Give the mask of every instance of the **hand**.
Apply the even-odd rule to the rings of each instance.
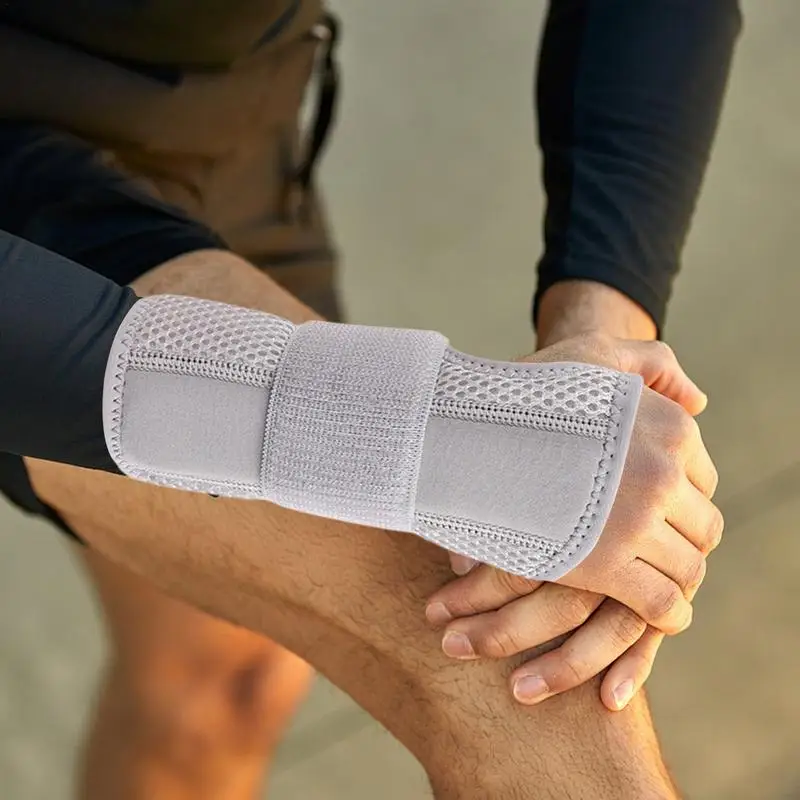
[[[466,634],[473,643],[473,650],[477,655],[504,656],[530,648],[580,625],[599,607],[589,623],[557,650],[540,657],[514,673],[515,695],[523,702],[537,701],[581,683],[603,669],[622,653],[627,652],[608,674],[602,688],[603,701],[612,710],[621,707],[646,679],[661,638],[653,629],[645,632],[645,624],[625,606],[593,593],[523,581],[483,566],[467,579],[455,582],[431,598],[429,609],[439,608],[430,616],[443,623],[448,613],[454,617],[488,611],[529,592],[534,593],[507,606],[495,614],[485,614],[449,626],[445,650],[458,656],[456,632]],[[631,371],[643,370],[647,383],[657,383],[675,397],[682,397],[687,406],[703,407],[703,395],[685,376],[670,353],[660,345],[629,345],[621,350],[607,337],[590,336],[581,338],[581,354],[576,356],[574,342],[566,349],[552,348],[544,355],[548,360],[579,359]],[[703,573],[702,557],[697,557],[698,579],[686,581],[685,594],[690,600]],[[522,687],[536,684],[543,690],[537,697],[523,696]],[[704,554],[719,541],[715,533],[697,549]],[[712,467],[708,470],[706,492],[712,491],[717,480]],[[545,677],[546,690],[541,680],[518,682],[523,676]],[[692,429],[684,423],[686,433]]]
[[[539,308],[537,334],[539,350],[580,335],[595,333],[620,339],[645,341],[655,339],[657,332],[656,324],[642,307],[614,288],[590,280],[566,280],[551,286],[541,299]],[[707,397],[680,369],[673,371],[668,368],[675,364],[666,360],[666,372],[655,372],[643,376],[646,385],[681,405],[690,415],[697,415],[706,408]],[[459,554],[450,553],[451,567],[456,575],[463,575],[476,565],[475,561]]]
[[[600,685],[601,700],[610,711],[622,710],[641,688],[649,676],[664,634],[646,625],[639,615],[617,601],[599,594],[550,583],[530,582],[482,564],[466,578],[457,579],[429,598],[426,614],[432,626],[444,629],[442,647],[446,655],[463,660],[482,658],[505,658],[541,649],[509,675],[510,688],[516,700],[523,704],[532,705],[581,685],[611,666]],[[540,647],[572,632],[552,650]],[[500,598],[516,598],[504,605]],[[482,604],[475,605],[476,595]]]
[[[545,292],[540,301],[537,328],[538,348],[543,348],[582,333],[597,332],[624,339],[651,340],[657,336],[657,327],[645,309],[624,294],[609,286],[589,280],[567,280],[553,285]],[[648,678],[664,636],[652,628],[648,628],[641,638],[617,660],[605,676],[601,688],[601,695],[605,704],[612,710],[626,706],[625,698],[632,698]],[[664,394],[682,405],[689,414],[696,415],[704,410],[707,400],[704,394],[687,385],[684,391],[670,392],[667,387],[675,386],[667,374],[647,382],[649,387]],[[616,605],[615,614],[621,629],[625,627],[628,610],[608,599],[604,605]],[[594,627],[594,619],[587,622],[587,627]]]
[[[719,542],[723,519],[711,500],[718,482],[716,470],[701,440],[697,423],[676,402],[645,388],[640,404],[622,479],[611,513],[597,545],[584,561],[557,582],[607,595],[627,605],[653,626],[668,634],[682,631],[691,621],[691,607],[686,597],[700,585],[705,573],[705,554]],[[621,342],[593,333],[550,347],[533,357],[537,362],[572,360],[601,364],[647,376],[668,375],[679,386],[688,381],[668,347],[660,343]]]
[[[446,626],[441,646],[446,655],[463,660],[482,658],[501,659],[542,649],[509,675],[510,688],[516,700],[524,705],[532,705],[581,685],[615,662],[628,668],[622,672],[633,672],[633,678],[605,679],[601,686],[601,699],[610,710],[622,709],[649,675],[653,660],[633,659],[632,651],[648,639],[644,631],[650,630],[637,614],[618,602],[598,594],[555,584],[531,582],[525,586],[513,585],[521,579],[487,566],[479,566],[469,578],[456,580],[430,598],[427,613],[428,621],[435,627]],[[480,584],[491,587],[484,596],[514,596],[519,597],[495,611],[486,611],[482,605],[473,605],[473,595]],[[553,650],[540,647],[565,636]]]

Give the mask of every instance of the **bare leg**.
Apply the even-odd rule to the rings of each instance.
[[[677,797],[665,770],[644,699],[636,702],[623,713],[611,714],[600,705],[596,682],[532,708],[519,707],[510,699],[505,680],[513,665],[495,662],[453,663],[440,654],[438,637],[424,625],[424,598],[449,578],[443,554],[415,537],[350,526],[286,511],[266,503],[229,501],[156,488],[118,477],[33,461],[30,470],[39,495],[56,507],[94,548],[113,561],[150,580],[161,589],[209,611],[270,636],[313,664],[384,724],[423,763],[438,798],[566,798],[581,800],[645,800]],[[267,279],[230,261],[230,257],[202,256],[154,272],[148,289],[193,294],[247,304],[300,319],[306,312],[269,285]],[[188,263],[195,286],[186,285]]]
[[[94,550],[82,548],[80,553],[104,611],[111,648],[109,663],[102,681],[81,771],[79,797],[89,799],[114,797],[123,800],[214,800],[218,798],[250,800],[259,794],[275,748],[296,707],[305,696],[313,674],[311,667],[291,652],[264,637],[208,615],[166,595],[126,569],[120,569]],[[253,270],[237,271],[230,282],[213,269],[208,275],[200,268],[205,259],[198,254],[188,257],[176,269],[190,271],[196,292],[235,295],[235,302],[245,303],[253,291],[272,284]],[[287,294],[278,291],[276,313],[312,315]],[[173,267],[164,273],[170,286],[177,271]],[[97,508],[99,518],[104,517],[105,500]],[[162,273],[157,270],[149,278],[158,281]],[[244,262],[225,256],[240,267]]]
[[[81,553],[96,588],[107,619],[111,654],[98,700],[94,723],[85,754],[79,796],[88,800],[113,797],[123,800],[197,800],[223,798],[248,800],[259,795],[271,754],[295,708],[306,692],[313,671],[294,654],[261,636],[220,621],[163,594],[142,579],[114,565],[90,549]]]

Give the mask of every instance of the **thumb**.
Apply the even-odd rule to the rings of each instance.
[[[707,396],[689,377],[680,365],[671,347],[663,342],[646,342],[629,340],[623,343],[618,352],[620,370],[641,375],[645,384],[651,389],[681,405],[692,417],[700,414],[707,406]]]

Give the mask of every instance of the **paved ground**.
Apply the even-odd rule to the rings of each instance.
[[[711,408],[703,418],[706,437],[722,469],[722,498],[728,520],[726,546],[715,556],[692,631],[666,648],[652,683],[652,696],[671,764],[691,797],[700,800],[787,800],[800,797],[800,689],[800,607],[796,587],[800,578],[800,418],[798,221],[800,170],[800,103],[796,91],[800,5],[794,0],[746,1],[748,22],[722,129],[667,331],[685,363],[710,394]],[[541,208],[529,105],[530,70],[543,1],[405,0],[401,3],[338,0],[347,17],[344,114],[326,171],[346,262],[346,283],[352,317],[362,321],[429,325],[443,330],[463,349],[500,357],[526,350],[529,340],[526,319]],[[67,800],[73,754],[104,648],[91,598],[58,537],[0,506],[0,795],[11,800]],[[358,710],[328,686],[319,685],[281,753],[272,788],[276,800],[367,798],[414,800],[426,796],[421,776],[409,757]]]

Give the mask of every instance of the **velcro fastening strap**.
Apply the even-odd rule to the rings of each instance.
[[[288,343],[273,384],[267,417],[262,476],[263,495],[282,506],[339,520],[403,531],[413,531],[417,487],[427,420],[447,340],[435,332],[310,322],[297,328]]]

